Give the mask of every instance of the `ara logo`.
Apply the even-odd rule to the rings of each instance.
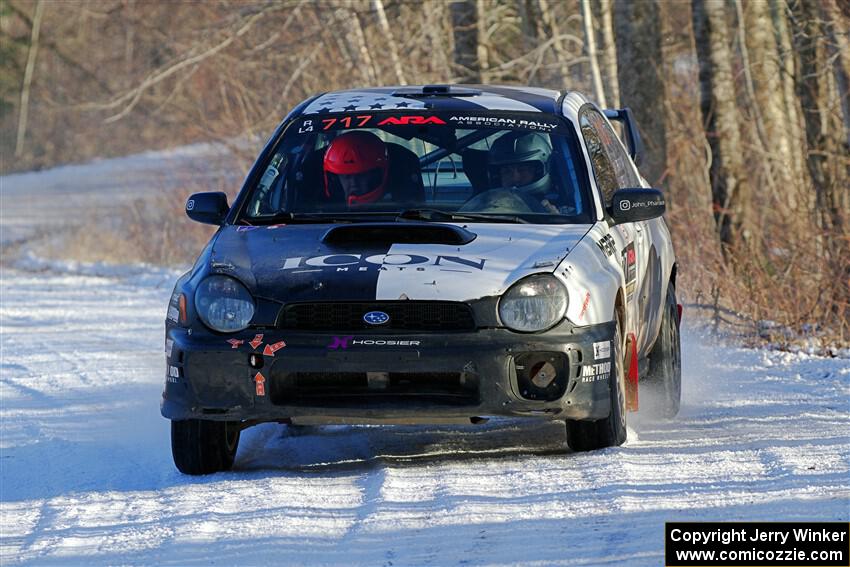
[[[393,125],[421,125],[432,124],[445,125],[446,122],[435,116],[424,116],[410,115],[412,116],[390,117],[386,118],[377,124],[378,126]]]
[[[291,270],[332,269],[338,272],[380,270],[384,271],[412,269],[419,271],[425,271],[426,267],[434,266],[441,270],[458,271],[484,270],[486,259],[444,255],[428,256],[413,254],[379,254],[367,256],[360,254],[332,254],[322,256],[286,258],[281,270]]]
[[[373,311],[366,313],[363,317],[364,322],[371,325],[382,325],[388,323],[390,319],[389,315],[387,313],[379,311]]]

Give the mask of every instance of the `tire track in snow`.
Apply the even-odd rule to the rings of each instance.
[[[847,411],[850,370],[844,361],[705,345],[703,339],[686,336],[685,402],[681,419],[652,422],[639,414],[630,424],[635,433],[624,447],[592,453],[565,453],[562,425],[496,419],[483,426],[379,427],[340,426],[287,428],[269,424],[246,430],[234,472],[201,478],[179,476],[170,461],[167,426],[155,409],[162,383],[161,318],[168,291],[126,281],[45,273],[36,278],[10,270],[0,283],[4,297],[28,306],[31,329],[3,325],[4,379],[35,372],[56,377],[51,381],[33,381],[35,399],[5,395],[0,412],[3,424],[0,557],[4,564],[268,563],[387,564],[505,563],[586,564],[620,563],[659,564],[664,520],[785,519],[807,518],[847,520],[850,497],[850,418]],[[53,326],[44,340],[64,356],[45,356],[40,342],[29,339],[58,312],[53,298],[68,291],[88,306],[112,297],[119,308],[107,314],[89,309],[75,312],[67,329]],[[91,330],[107,326],[113,342]],[[0,314],[18,314],[4,303]],[[17,510],[38,508],[38,517]],[[86,372],[92,381],[84,384],[79,375]]]

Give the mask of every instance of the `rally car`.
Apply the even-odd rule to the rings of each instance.
[[[179,471],[201,475],[231,468],[242,429],[261,422],[297,424],[480,423],[495,415],[564,421],[567,445],[576,452],[620,445],[626,440],[626,412],[637,409],[639,386],[652,385],[660,394],[659,412],[670,417],[678,411],[680,395],[679,307],[675,298],[676,265],[661,192],[649,187],[636,168],[641,143],[629,110],[601,110],[579,93],[515,87],[431,85],[361,89],[321,94],[302,102],[285,118],[261,152],[232,206],[223,193],[196,193],[185,204],[190,219],[220,226],[190,271],[177,281],[166,315],[167,372],[160,410],[171,421],[172,455]],[[619,123],[625,145],[609,120]]]

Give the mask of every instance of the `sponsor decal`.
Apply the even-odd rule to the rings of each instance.
[[[170,383],[177,383],[180,376],[180,368],[173,366],[168,366],[168,374],[166,380]]]
[[[286,344],[283,340],[276,343],[266,345],[263,351],[263,355],[268,356],[274,356],[274,353],[286,346]]]
[[[344,350],[350,347],[359,346],[384,346],[388,347],[403,346],[420,346],[421,341],[415,340],[372,339],[366,338],[356,338],[353,336],[334,336],[332,341],[327,348],[333,350],[341,349]]]
[[[550,132],[558,128],[558,124],[536,120],[498,116],[452,116],[448,119],[453,125],[460,126],[486,126],[504,128],[514,128]]]
[[[379,311],[370,311],[363,316],[363,321],[370,325],[382,325],[388,323],[390,319],[389,315],[387,313]]]
[[[254,226],[239,226],[236,228],[236,232],[246,232],[258,229],[260,227]]]
[[[257,372],[253,379],[255,383],[255,390],[256,396],[265,396],[265,384],[266,378],[260,373],[262,372]]]
[[[610,358],[611,346],[611,340],[607,341],[597,342],[593,343],[594,360],[597,360]]]
[[[337,336],[334,336],[332,341],[327,348],[332,350],[341,349],[347,349],[349,341],[354,337],[352,336],[345,336],[341,337]]]
[[[244,340],[232,339],[228,339],[226,342],[230,344],[232,349],[236,349],[240,346],[245,342]]]
[[[340,128],[365,127],[370,121],[373,115],[359,115],[357,116],[347,116],[340,118],[328,118],[322,120],[323,126],[322,130],[328,130],[332,128]],[[310,122],[309,120],[304,122]]]
[[[353,346],[359,345],[374,346],[419,346],[421,341],[413,340],[394,340],[372,339],[352,339],[350,343]]]
[[[168,358],[170,358],[172,354],[173,346],[173,342],[175,342],[171,339],[167,339],[165,342],[165,353]]]
[[[274,224],[276,225],[271,225],[267,227],[268,230],[272,230],[284,227],[287,225],[285,224]]]
[[[191,211],[193,210],[195,205],[195,201],[192,199],[191,199],[187,201],[186,208],[187,211]]]
[[[582,366],[581,381],[585,383],[607,380],[610,374],[611,366],[611,362],[605,362],[603,363],[598,363]]]
[[[425,271],[425,267],[436,267],[442,271],[483,271],[487,259],[445,255],[428,256],[415,254],[378,254],[367,256],[360,254],[331,254],[327,255],[308,257],[290,257],[285,259],[281,270],[292,270],[307,271],[330,270],[338,272],[363,272],[373,270],[385,271],[392,270],[412,270]]]
[[[308,133],[313,131],[314,130],[313,125],[313,121],[309,119],[305,119],[299,128],[298,132],[301,133]]]
[[[622,251],[622,267],[626,285],[627,300],[631,300],[635,290],[636,284],[636,254],[634,242],[630,242]]]
[[[621,200],[619,206],[621,211],[627,211],[633,208],[640,208],[656,206],[662,206],[666,204],[664,198],[659,200],[643,201],[635,201]]]
[[[586,294],[582,304],[582,307],[578,316],[579,320],[583,319],[587,311],[590,301],[590,294],[589,290]]]
[[[596,244],[605,255],[611,257],[616,251],[616,245],[613,237],[609,234],[604,235]]]
[[[263,334],[256,334],[254,338],[249,342],[249,345],[254,349],[256,349],[262,344],[263,340]]]

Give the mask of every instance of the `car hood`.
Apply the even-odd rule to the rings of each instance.
[[[344,238],[329,238],[328,233],[341,225],[321,224],[280,225],[268,227],[226,226],[221,229],[210,256],[210,272],[234,275],[245,283],[257,297],[283,302],[304,301],[367,301],[396,299],[466,301],[500,294],[520,278],[533,273],[551,272],[588,231],[591,225],[562,225],[411,223],[400,222],[382,224],[385,233],[397,235],[386,238],[357,238],[357,231],[347,231]],[[434,238],[434,229],[451,233],[463,232],[468,242],[447,243],[445,238]],[[420,228],[426,236],[420,239],[407,237]]]

